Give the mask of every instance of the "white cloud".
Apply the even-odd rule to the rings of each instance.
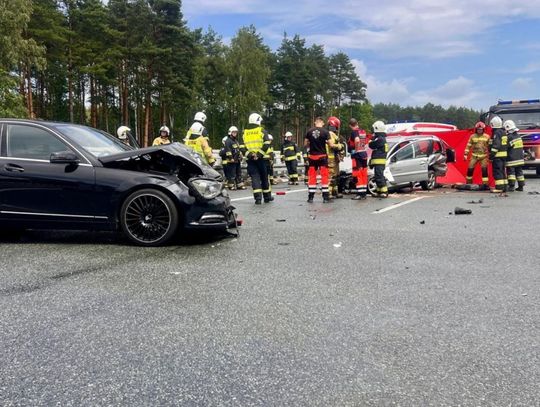
[[[540,62],[533,62],[526,65],[526,66],[518,70],[520,73],[527,74],[535,73],[540,71]]]
[[[530,92],[531,88],[533,88],[535,84],[532,78],[524,77],[520,77],[512,81],[511,85],[512,91],[514,91],[518,94],[525,94]]]
[[[363,61],[356,59],[351,59],[352,63],[361,79],[367,83],[367,95],[371,102],[376,103],[397,103],[403,105],[421,106],[427,103],[439,104],[447,107],[451,105],[458,106],[467,106],[477,108],[484,108],[485,101],[481,105],[479,101],[491,100],[485,97],[472,80],[461,76],[449,80],[443,84],[434,88],[427,88],[414,91],[409,90],[409,86],[413,80],[411,78],[399,79],[394,79],[387,81],[381,80],[369,73],[366,65]]]

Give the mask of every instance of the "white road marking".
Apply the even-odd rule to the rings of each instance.
[[[392,205],[372,212],[372,214],[378,214],[386,212],[397,208],[411,203],[422,199],[426,198],[426,196],[421,196],[415,198],[398,203]]]
[[[231,202],[233,202],[245,200],[254,199],[252,195],[251,196],[238,198],[231,199]],[[300,189],[288,191],[283,191],[287,193],[286,194],[285,196],[292,193],[300,192],[304,192],[308,191],[307,187],[306,189]],[[275,193],[271,194],[275,196],[277,194]]]

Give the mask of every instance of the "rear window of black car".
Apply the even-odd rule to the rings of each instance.
[[[83,126],[64,124],[56,125],[55,128],[82,147],[88,152],[96,157],[100,157],[126,151],[132,149],[131,147],[127,146],[115,137],[91,128]]]

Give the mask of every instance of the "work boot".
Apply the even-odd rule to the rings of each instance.
[[[385,199],[388,198],[388,193],[386,192],[382,193],[378,193],[377,196],[379,198]]]
[[[260,197],[259,199],[255,199],[255,205],[261,205],[261,202],[262,204]]]
[[[314,193],[309,193],[308,196],[308,198],[307,202],[309,203],[313,203],[314,197]]]
[[[296,181],[295,180],[294,185],[299,185],[299,183],[300,182]]]
[[[485,191],[489,191],[490,189],[488,184],[483,184],[481,188],[481,190]]]
[[[518,181],[518,188],[516,188],[516,192],[517,191],[521,192],[525,190],[524,189],[525,183],[521,181],[522,182]]]
[[[264,196],[264,203],[268,203],[274,201],[274,197],[270,194],[272,193],[265,193]]]
[[[350,199],[355,200],[362,200],[366,199],[366,194],[358,194],[356,195],[352,198]]]
[[[323,203],[330,203],[331,201],[329,195],[329,193],[323,193]]]
[[[509,185],[507,191],[510,192],[514,192],[515,190],[515,186],[513,185]]]

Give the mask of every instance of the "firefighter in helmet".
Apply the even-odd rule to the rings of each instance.
[[[384,173],[388,149],[388,145],[386,141],[386,125],[381,121],[376,121],[373,125],[373,135],[372,139],[369,143],[369,148],[373,149],[369,165],[374,169],[374,177],[377,188],[377,196],[381,198],[388,198],[388,190]]]
[[[201,123],[195,122],[191,127],[188,132],[189,136],[185,141],[186,145],[191,148],[200,155],[203,161],[209,165],[213,166],[215,162],[215,158],[213,157],[212,150],[203,134],[204,127]]]
[[[338,192],[339,165],[341,158],[341,153],[345,147],[339,141],[339,131],[341,123],[338,117],[332,116],[328,118],[327,122],[330,139],[334,147],[330,147],[330,143],[327,143],[326,148],[328,159],[329,181],[329,196],[332,198],[341,198],[344,196]]]
[[[284,137],[284,141],[281,148],[281,161],[285,163],[289,179],[289,185],[298,185],[298,170],[297,170],[300,153],[299,149],[297,145],[293,140],[293,134],[289,131],[287,131]]]
[[[152,145],[155,146],[163,145],[172,143],[171,142],[170,137],[170,132],[169,128],[165,125],[163,125],[159,130],[160,135],[154,139]]]
[[[495,116],[490,121],[490,125],[493,129],[493,133],[491,141],[490,158],[492,162],[493,174],[495,181],[495,188],[490,192],[502,194],[500,196],[506,196],[507,186],[506,167],[505,169],[508,152],[508,139],[503,128],[503,123],[501,117]]]
[[[486,125],[482,122],[478,122],[475,126],[475,132],[470,137],[464,153],[464,157],[466,161],[469,159],[469,161],[466,179],[467,184],[472,184],[475,167],[480,163],[482,174],[482,183],[485,190],[489,189],[488,167],[489,159],[489,146],[490,138],[485,132]],[[469,153],[471,153],[470,160],[469,157]]]
[[[523,171],[524,161],[524,155],[523,142],[518,132],[519,130],[516,126],[515,122],[511,120],[506,120],[503,125],[505,131],[507,135],[508,147],[508,152],[506,164],[508,187],[508,192],[519,191],[524,191],[525,179]],[[517,180],[518,186],[516,190],[515,186]]]
[[[228,130],[228,135],[223,140],[224,147],[223,150],[225,157],[224,171],[227,179],[227,187],[232,190],[241,189],[246,189],[243,182],[241,170],[242,154],[240,149],[240,145],[238,141],[238,128],[235,126],[231,126]]]

